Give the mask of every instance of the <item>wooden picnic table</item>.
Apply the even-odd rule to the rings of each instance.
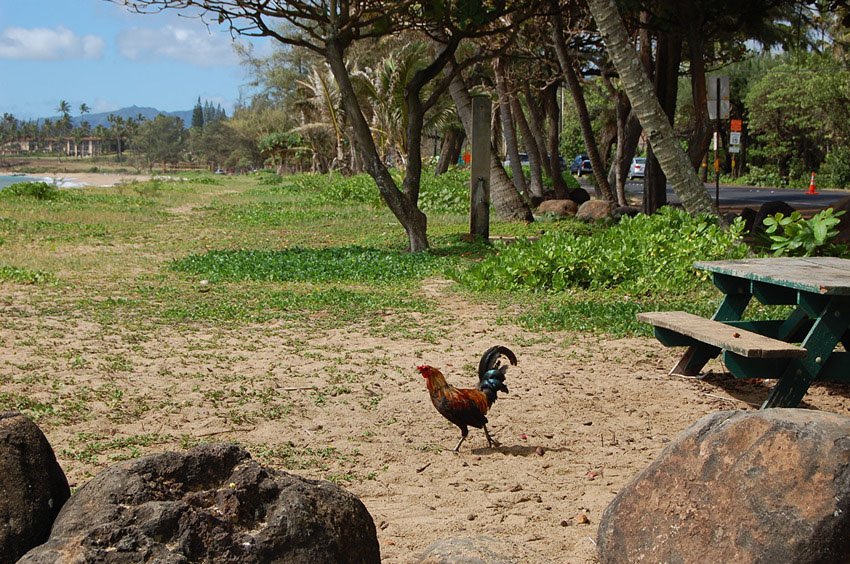
[[[813,381],[850,382],[850,275],[850,260],[831,257],[809,257],[804,258],[776,258],[697,262],[695,268],[711,272],[714,285],[725,295],[712,318],[708,320],[683,312],[654,312],[639,314],[638,318],[654,325],[656,337],[666,346],[687,346],[686,352],[671,373],[697,376],[708,361],[722,353],[724,363],[733,375],[740,378],[774,378],[778,381],[761,407],[796,407]],[[791,305],[790,312],[769,320],[743,320],[743,314],[754,297],[764,305]],[[840,342],[845,350],[835,350]]]

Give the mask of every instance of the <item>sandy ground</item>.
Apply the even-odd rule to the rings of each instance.
[[[70,172],[65,174],[49,173],[30,173],[26,176],[48,179],[47,181],[55,183],[61,186],[71,187],[78,186],[99,186],[103,187],[129,183],[146,181],[150,179],[150,175],[98,173]]]
[[[23,392],[33,401],[52,401],[53,413],[71,417],[47,416],[40,422],[72,484],[79,486],[100,469],[127,453],[116,446],[135,437],[155,435],[157,444],[140,444],[130,456],[179,448],[196,441],[236,441],[265,462],[311,478],[333,478],[362,499],[376,522],[384,562],[409,562],[436,539],[482,535],[491,538],[493,551],[520,563],[595,563],[595,536],[601,513],[617,492],[680,432],[703,415],[725,409],[750,409],[765,397],[770,383],[734,381],[716,360],[707,366],[712,372],[703,380],[667,376],[676,354],[649,338],[616,339],[562,332],[531,332],[510,322],[493,321],[506,313],[458,298],[442,280],[424,282],[421,292],[437,301],[444,321],[439,327],[419,327],[415,316],[387,313],[385,318],[336,330],[316,329],[312,319],[235,327],[198,324],[112,327],[93,316],[66,315],[60,306],[32,316],[31,289],[0,285],[0,344],[0,393]],[[471,386],[480,353],[493,344],[505,344],[516,352],[520,364],[508,372],[509,394],[500,397],[490,415],[490,430],[503,446],[489,449],[481,431],[473,429],[458,455],[452,451],[460,432],[434,410],[415,366],[426,362],[442,369],[452,384]],[[814,387],[806,399],[806,407],[846,413],[848,404],[846,387]],[[384,328],[409,327],[407,331],[375,330],[375,322]]]

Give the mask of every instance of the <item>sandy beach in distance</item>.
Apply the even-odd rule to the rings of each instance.
[[[66,174],[46,173],[30,173],[26,176],[48,179],[62,186],[98,186],[105,187],[128,183],[135,181],[140,182],[150,180],[151,175],[128,174],[104,173],[92,173],[75,172]]]

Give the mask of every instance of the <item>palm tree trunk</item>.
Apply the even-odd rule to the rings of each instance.
[[[446,173],[451,165],[456,163],[460,155],[465,135],[463,131],[452,126],[447,128],[445,131],[443,142],[440,152],[439,160],[436,168],[435,175]]]
[[[510,220],[533,221],[533,216],[529,205],[520,195],[507,175],[491,143],[490,160],[490,175],[491,200],[498,216],[504,220]],[[467,87],[461,75],[457,73],[451,81],[449,88],[450,94],[456,106],[458,114],[467,133],[467,137],[471,138],[472,120],[472,100]],[[455,70],[449,64],[449,71]]]
[[[529,181],[530,198],[533,205],[536,200],[542,201],[544,194],[544,188],[542,178],[542,172],[541,157],[520,101],[517,95],[509,93],[510,102],[513,115],[523,138],[524,144],[529,161],[530,176]]]
[[[558,199],[566,199],[568,196],[568,188],[563,178],[560,160],[560,110],[557,98],[557,83],[553,83],[543,90],[544,109],[549,125],[547,129],[547,143],[549,162],[554,193]]]
[[[540,160],[543,169],[543,173],[551,177],[552,175],[546,142],[545,125],[543,111],[536,103],[537,98],[532,91],[530,86],[527,82],[524,88],[524,92],[529,119],[528,124],[531,130],[533,141],[536,145]]]
[[[522,166],[520,160],[515,124],[510,104],[505,74],[506,64],[504,58],[499,57],[494,64],[494,68],[502,128],[507,151],[511,165],[513,182],[519,192],[527,197],[530,195]]]
[[[556,12],[551,16],[552,28],[552,39],[562,72],[565,78],[576,108],[583,137],[592,166],[598,190],[602,197],[611,203],[617,203],[617,199],[614,195],[608,182],[603,162],[600,156],[593,130],[590,116],[582,88],[575,71],[574,61],[567,48],[563,36],[561,15]],[[553,2],[553,7],[557,9],[557,2]]]
[[[631,46],[621,17],[613,0],[586,0],[600,31],[609,55],[620,76],[624,88],[658,158],[660,164],[667,177],[671,182],[685,209],[691,213],[710,213],[719,214],[704,185],[699,181],[689,160],[680,146],[667,117],[653,92],[653,88],[635,51]]]

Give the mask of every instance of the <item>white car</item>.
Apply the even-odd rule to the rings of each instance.
[[[634,157],[629,170],[628,177],[631,181],[636,178],[644,178],[645,176],[646,158],[640,157]]]
[[[519,153],[520,165],[523,166],[528,166],[529,162],[528,155],[525,153]],[[503,167],[510,168],[511,164],[508,156],[503,162]]]

